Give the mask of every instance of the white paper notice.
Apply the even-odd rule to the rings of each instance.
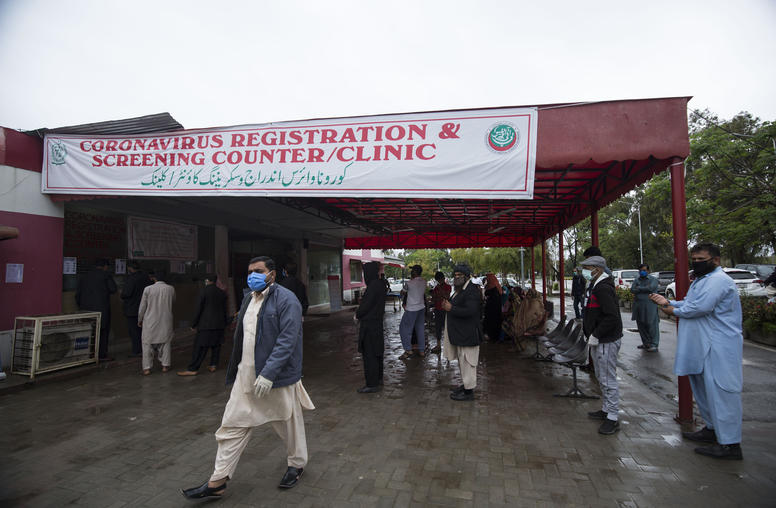
[[[8,263],[6,266],[6,276],[5,283],[22,283],[23,279],[23,274],[24,264],[15,264]]]
[[[63,274],[70,275],[75,275],[77,272],[77,257],[63,257]]]
[[[115,259],[115,274],[126,274],[126,259]]]

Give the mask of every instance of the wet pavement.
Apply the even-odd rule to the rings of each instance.
[[[483,344],[475,402],[450,401],[449,389],[458,384],[457,369],[435,355],[403,362],[397,330],[401,312],[393,313],[389,304],[386,315],[386,377],[383,392],[363,396],[354,391],[364,383],[351,311],[306,320],[304,383],[317,409],[305,414],[310,461],[297,487],[287,491],[276,488],[285,468],[285,449],[270,426],[256,428],[220,506],[612,506],[772,506],[776,488],[776,443],[773,405],[752,416],[746,393],[756,393],[769,383],[745,386],[744,462],[717,461],[693,453],[694,444],[682,441],[680,427],[673,419],[676,409],[670,336],[673,323],[662,321],[661,353],[646,357],[637,349],[638,333],[626,332],[620,358],[621,432],[609,437],[597,434],[598,423],[587,418],[586,413],[600,408],[599,401],[554,398],[553,394],[567,392],[572,382],[570,369],[527,359],[534,345],[519,353],[507,344]],[[195,505],[182,498],[177,489],[199,484],[211,474],[216,447],[214,438],[229,391],[224,385],[224,369],[231,344],[225,346],[219,371],[186,378],[175,376],[174,369],[184,369],[190,354],[183,337],[173,355],[173,372],[142,377],[138,360],[117,361],[79,376],[62,376],[22,390],[0,390],[0,506],[178,507]],[[773,367],[771,350],[752,352],[748,345],[744,355],[764,381]],[[596,383],[580,373],[579,384],[585,392],[597,392]]]

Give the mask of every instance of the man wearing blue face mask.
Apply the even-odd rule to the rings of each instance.
[[[695,453],[721,459],[739,460],[743,458],[741,447],[742,429],[742,356],[743,352],[742,313],[739,295],[734,281],[720,267],[720,251],[718,246],[708,243],[696,245],[690,250],[694,279],[684,299],[680,301],[670,301],[658,294],[649,295],[651,300],[661,306],[661,310],[667,314],[679,317],[674,373],[678,375],[687,375],[700,413],[706,425],[703,429],[695,432],[684,432],[683,437],[693,441],[711,443],[711,446],[695,448]]]
[[[650,300],[649,295],[656,292],[659,284],[657,278],[649,275],[649,267],[646,263],[639,266],[639,277],[634,279],[630,290],[634,295],[634,299],[631,319],[636,321],[638,330],[641,337],[642,345],[636,346],[649,352],[657,352],[659,343],[659,318],[658,309],[655,303]]]
[[[280,489],[293,487],[301,476],[308,457],[302,409],[315,409],[302,384],[302,309],[299,301],[293,292],[275,283],[275,263],[270,257],[260,256],[250,260],[247,282],[251,291],[242,302],[234,337],[234,344],[227,372],[227,384],[234,383],[223,416],[221,426],[215,434],[218,445],[214,471],[209,480],[200,486],[180,491],[189,499],[223,496],[227,482],[232,477],[241,454],[247,445],[254,427],[270,422],[286,445],[288,468],[279,485]]]

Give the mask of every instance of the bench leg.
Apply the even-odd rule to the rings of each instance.
[[[532,359],[536,361],[547,362],[549,362],[553,360],[548,356],[544,355],[539,352],[539,348],[538,337],[535,337],[536,349],[534,354],[526,358],[527,359]]]
[[[581,391],[578,386],[577,381],[576,369],[576,365],[571,365],[572,370],[573,374],[573,385],[571,389],[565,394],[554,394],[555,397],[577,398],[586,399],[599,399],[599,397],[594,395],[588,395]]]

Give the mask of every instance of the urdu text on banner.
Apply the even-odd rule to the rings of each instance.
[[[532,199],[536,154],[537,108],[508,108],[503,109],[439,112],[314,120],[120,137],[49,134],[44,141],[42,192],[55,194],[156,195],[198,196],[229,195],[274,196]]]

